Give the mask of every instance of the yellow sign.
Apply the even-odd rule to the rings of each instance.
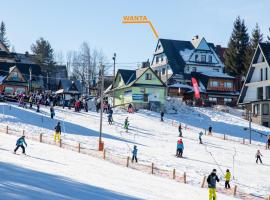
[[[150,20],[147,20],[149,19],[145,16],[123,16],[122,23],[127,24],[149,24],[156,38],[158,38],[158,34],[154,27],[153,26]]]

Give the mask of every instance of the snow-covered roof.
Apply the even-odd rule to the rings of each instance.
[[[184,60],[184,61],[188,62],[186,61],[189,61],[190,57],[192,54],[194,50],[190,49],[189,49],[185,48],[187,49],[181,50],[179,52],[180,54]]]
[[[176,83],[172,85],[169,85],[169,87],[180,88],[184,88],[191,89],[192,91],[193,87],[191,86],[186,84]]]
[[[0,74],[0,83],[7,77],[5,76],[1,76]]]
[[[199,73],[201,73],[201,74],[211,77],[226,78],[235,78],[225,73],[213,71],[204,71]]]

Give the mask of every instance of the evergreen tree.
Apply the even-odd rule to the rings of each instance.
[[[249,40],[249,36],[247,32],[247,28],[243,19],[242,21],[239,16],[235,19],[233,31],[232,33],[228,44],[228,48],[225,52],[224,59],[225,57],[225,61],[226,71],[230,74],[236,76],[241,75],[245,75],[249,67],[249,62],[248,58],[250,53]]]
[[[6,32],[6,27],[4,22],[2,20],[0,27],[0,40],[9,50],[10,45],[9,44],[9,40],[7,39]]]
[[[253,54],[256,49],[258,44],[259,43],[263,41],[263,35],[260,30],[259,25],[256,23],[255,29],[253,29],[250,42],[251,42],[251,47],[253,51]]]
[[[270,42],[270,35],[267,36],[268,42]],[[269,29],[269,35],[270,33],[270,27]]]
[[[51,46],[49,42],[43,38],[42,37],[37,40],[36,40],[35,44],[32,44],[31,49],[34,55],[34,58],[37,63],[41,65],[51,65],[55,64],[54,59],[54,51]]]

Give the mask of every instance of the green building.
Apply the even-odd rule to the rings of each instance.
[[[114,89],[115,93],[115,106],[119,106],[119,105],[123,106],[127,105],[131,103],[136,109],[142,108],[147,109],[159,111],[163,107],[165,99],[166,86],[150,67],[142,68],[136,70],[130,70],[118,69],[115,79],[114,84],[111,89],[108,93],[112,96]]]

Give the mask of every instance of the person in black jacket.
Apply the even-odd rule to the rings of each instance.
[[[59,121],[55,127],[54,141],[56,142],[57,140],[59,142],[61,138],[61,126]]]
[[[210,124],[208,131],[209,129],[208,135],[212,135],[212,126]]]
[[[164,113],[162,110],[160,114],[161,116],[161,120],[163,123],[164,119],[163,121]]]
[[[216,182],[219,182],[219,179],[217,175],[216,174],[216,169],[213,169],[213,170],[209,176],[208,176],[207,180],[209,191],[209,200],[216,200]]]

